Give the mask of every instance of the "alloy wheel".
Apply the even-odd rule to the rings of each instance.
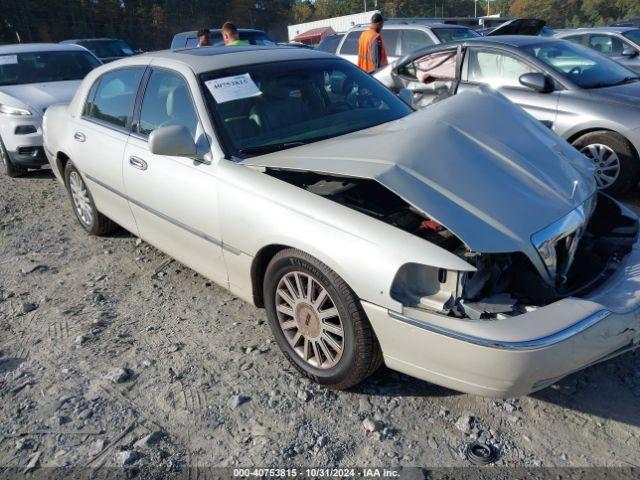
[[[82,179],[77,171],[73,171],[69,176],[69,183],[71,195],[74,205],[74,207],[79,218],[84,224],[90,227],[93,223],[93,212],[90,198],[84,183]]]
[[[580,150],[586,157],[593,161],[596,167],[595,178],[599,189],[604,189],[609,187],[615,183],[620,174],[621,167],[620,160],[615,151],[606,145],[602,144],[591,144],[584,147]]]
[[[321,369],[328,369],[334,367],[340,360],[344,351],[344,328],[336,304],[326,289],[312,275],[299,271],[293,271],[284,275],[279,282],[275,294],[277,316],[279,325],[288,343],[298,356],[311,366]]]

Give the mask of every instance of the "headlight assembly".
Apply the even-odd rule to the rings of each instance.
[[[592,197],[560,219],[532,236],[532,242],[544,263],[549,276],[549,283],[553,285],[563,285],[566,281],[566,276],[573,262],[578,245],[596,205],[596,194]]]

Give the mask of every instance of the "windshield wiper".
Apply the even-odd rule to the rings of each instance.
[[[612,86],[625,84],[640,80],[640,77],[636,76],[628,76],[626,77],[620,81],[612,85]]]
[[[604,88],[622,85],[627,83],[631,83],[631,82],[640,80],[640,77],[636,76],[628,76],[619,81],[612,83],[599,82],[599,83],[591,84],[582,88],[589,89]]]
[[[290,142],[273,144],[251,147],[243,148],[238,150],[238,153],[245,155],[264,154],[298,146],[304,145],[306,143],[301,141],[297,141],[295,142]]]

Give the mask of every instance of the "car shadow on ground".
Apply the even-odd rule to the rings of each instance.
[[[414,378],[392,370],[383,365],[370,377],[360,384],[351,389],[352,393],[389,397],[451,397],[464,394],[447,388]]]
[[[552,386],[530,395],[535,399],[586,414],[635,426],[640,426],[640,351],[636,350],[578,372],[563,379]]]
[[[26,180],[30,179],[35,180],[47,179],[47,180],[56,178],[53,172],[50,168],[44,168],[39,170],[30,170],[26,173],[20,176],[17,180]]]
[[[552,386],[530,395],[531,399],[594,416],[606,420],[613,420],[629,425],[640,426],[640,351],[635,351],[593,366],[566,377]],[[357,394],[390,397],[425,397],[436,398],[460,396],[465,394],[407,376],[382,366],[378,371],[362,383],[354,387],[350,391]]]

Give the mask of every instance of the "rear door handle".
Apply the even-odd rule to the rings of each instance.
[[[147,162],[144,160],[140,158],[135,156],[131,156],[129,159],[129,164],[135,168],[136,168],[143,171],[147,170],[148,166]]]
[[[74,135],[74,139],[80,142],[85,142],[86,138],[84,134],[80,132],[76,132]]]

